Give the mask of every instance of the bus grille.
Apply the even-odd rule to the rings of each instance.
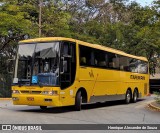
[[[43,91],[21,91],[22,94],[39,94]]]
[[[147,94],[147,83],[145,83],[144,86],[144,94]]]

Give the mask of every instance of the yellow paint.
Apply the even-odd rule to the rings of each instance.
[[[110,52],[115,53],[133,58],[139,59],[145,61],[147,61],[147,59],[143,57],[139,57],[125,53],[125,52],[102,46],[95,44],[91,44],[77,40],[68,38],[58,37],[51,37],[49,38],[40,38],[21,41],[20,44],[23,43],[30,43],[43,42],[59,40],[65,40],[69,41],[76,42],[77,47],[76,48],[76,52],[77,68],[75,80],[73,84],[68,88],[61,90],[60,87],[48,87],[26,86],[21,86],[23,87],[14,86],[13,85],[12,90],[19,90],[20,94],[12,94],[12,97],[16,97],[20,99],[16,101],[13,101],[13,104],[18,105],[25,105],[46,106],[61,106],[74,105],[75,103],[75,97],[77,92],[79,88],[85,88],[88,98],[88,103],[89,101],[91,96],[111,95],[124,94],[125,94],[128,88],[131,88],[133,94],[134,89],[137,88],[140,94],[141,92],[142,96],[146,96],[149,92],[149,74],[141,74],[128,72],[113,70],[103,69],[88,67],[83,67],[79,66],[79,51],[78,44],[84,45],[92,48],[104,50]],[[54,96],[39,94],[34,94],[30,93],[31,92],[34,91],[51,91],[55,89],[58,93],[58,95],[52,95]],[[141,80],[131,79],[130,77],[131,75],[144,76],[146,80]],[[29,101],[28,102],[27,97],[34,97],[34,101]],[[44,101],[44,99],[52,99],[52,102]],[[146,94],[144,94],[144,89],[146,86],[147,90]],[[70,94],[70,90],[73,90],[73,95]],[[23,91],[30,91],[27,93],[21,93]]]

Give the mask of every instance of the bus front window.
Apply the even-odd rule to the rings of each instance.
[[[15,70],[15,79],[13,83],[15,84],[17,83],[23,85],[28,85],[32,84],[39,85],[37,84],[46,85],[58,85],[58,81],[59,71],[59,63],[60,53],[59,46],[59,42],[48,42],[44,43],[26,44],[23,44],[19,45]]]

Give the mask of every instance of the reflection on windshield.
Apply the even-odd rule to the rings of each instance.
[[[33,69],[33,75],[37,75],[38,73],[42,73],[55,72],[59,65],[59,42],[54,42],[56,43],[41,43],[36,46],[35,53],[35,57]]]
[[[24,83],[29,84],[31,76],[31,72],[32,60],[34,54],[35,44],[27,44],[23,45],[19,45],[18,56],[19,56],[18,69],[18,77],[21,83],[22,82],[26,82]]]
[[[35,84],[41,83],[41,85],[57,85],[58,83],[57,79],[59,75],[59,61],[60,53],[59,46],[59,42],[52,42],[48,43],[44,43],[30,44],[25,44],[19,45],[18,56],[19,60],[16,70],[17,68],[17,77],[14,78],[18,78],[18,82],[23,85],[23,84],[27,85],[27,84],[29,85],[30,83]],[[46,77],[46,81],[44,81],[45,83],[42,82],[44,78],[45,77]],[[54,78],[54,82],[52,82],[49,80],[53,80]],[[48,75],[48,80],[47,78]]]

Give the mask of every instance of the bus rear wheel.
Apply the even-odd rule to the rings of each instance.
[[[131,91],[128,89],[126,93],[125,102],[127,104],[129,104],[131,100]]]
[[[80,91],[78,92],[77,92],[75,100],[75,109],[76,111],[80,111],[81,109],[82,100],[81,91]]]
[[[41,109],[43,110],[47,108],[47,106],[40,106],[40,110]]]
[[[137,90],[134,90],[132,102],[135,103],[137,102],[138,93]]]

